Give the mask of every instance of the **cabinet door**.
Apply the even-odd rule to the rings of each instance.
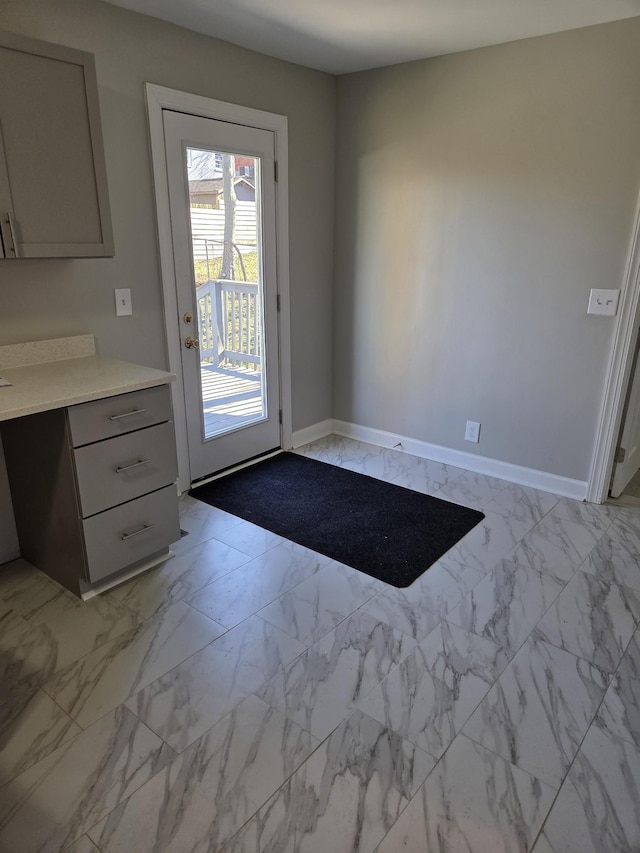
[[[0,235],[5,258],[80,257],[107,256],[114,254],[94,63],[92,54],[0,32],[0,166]]]

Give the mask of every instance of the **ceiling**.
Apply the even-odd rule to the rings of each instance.
[[[340,74],[466,50],[640,15],[640,0],[107,0],[117,5],[158,18],[279,58],[334,74]]]

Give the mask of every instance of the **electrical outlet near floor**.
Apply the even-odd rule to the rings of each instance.
[[[479,438],[481,425],[479,422],[467,421],[466,423],[465,440],[470,442],[479,443]]]

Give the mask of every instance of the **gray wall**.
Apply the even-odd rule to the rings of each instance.
[[[590,287],[621,288],[640,186],[640,18],[342,77],[338,81],[338,117],[334,315],[334,417],[580,480],[588,476],[612,339],[613,319],[586,315]],[[482,422],[480,445],[463,441],[466,419]]]
[[[0,0],[0,25],[3,29],[95,53],[116,249],[115,259],[84,260],[6,261],[0,264],[0,344],[89,332],[96,334],[99,353],[162,368],[167,364],[153,194],[143,84],[147,81],[184,91],[286,115],[289,121],[290,248],[292,343],[293,428],[297,430],[331,416],[331,318],[335,104],[336,81],[332,76],[283,62],[94,0]],[[134,310],[133,318],[115,318],[113,287],[131,287]],[[0,560],[10,538],[10,519],[0,518]],[[0,465],[0,508],[7,489]]]

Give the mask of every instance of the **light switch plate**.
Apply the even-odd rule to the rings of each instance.
[[[614,316],[617,312],[620,291],[615,289],[591,289],[587,313],[601,315]]]
[[[131,316],[132,314],[131,290],[128,288],[124,288],[120,289],[114,289],[115,302],[116,308],[116,316]]]

